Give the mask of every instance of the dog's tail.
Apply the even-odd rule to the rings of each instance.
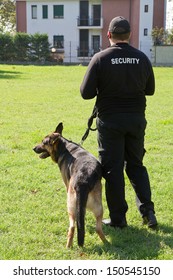
[[[77,228],[77,232],[78,246],[82,246],[81,247],[84,245],[85,231],[85,219],[86,207],[88,195],[89,191],[88,191],[86,186],[84,185],[85,186],[80,186],[80,188],[77,188],[76,191],[76,212]]]

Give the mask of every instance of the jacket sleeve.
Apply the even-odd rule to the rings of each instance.
[[[86,99],[90,99],[94,98],[97,94],[98,81],[97,76],[97,67],[98,69],[97,63],[96,54],[92,59],[89,64],[86,72],[84,78],[80,87],[80,91],[82,98]]]
[[[145,95],[153,95],[155,91],[155,79],[154,74],[151,63],[149,62],[151,61],[148,61],[148,65],[149,69],[148,71],[149,73],[146,85],[145,91]]]

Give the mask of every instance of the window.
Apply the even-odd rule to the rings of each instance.
[[[37,5],[32,5],[31,7],[31,11],[32,19],[37,19]]]
[[[63,18],[64,16],[64,5],[54,5],[53,8],[53,12],[54,18]]]
[[[62,35],[57,35],[53,37],[53,43],[54,47],[60,49],[64,49],[64,36]]]
[[[88,26],[89,24],[89,2],[87,1],[80,1],[80,26]]]
[[[80,47],[79,45],[78,56],[81,57],[88,57],[89,51],[89,30],[87,29],[81,29],[79,35],[79,39]]]
[[[144,30],[144,36],[148,36],[148,29],[146,27]]]
[[[146,5],[144,7],[144,12],[147,13],[148,13],[149,9],[149,7],[150,6]]]
[[[96,26],[100,26],[101,12],[101,5],[93,5],[93,25]]]
[[[42,17],[43,19],[47,19],[48,17],[48,5],[43,5],[42,8]]]
[[[92,42],[93,54],[96,54],[94,53],[99,52],[100,48],[100,36],[98,35],[93,35],[92,38]]]

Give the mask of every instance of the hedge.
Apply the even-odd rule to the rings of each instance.
[[[8,33],[0,33],[0,61],[45,61],[49,60],[50,56],[50,45],[48,39],[48,35],[46,34],[42,34],[36,33],[32,35],[31,35],[24,33],[19,32],[14,35],[12,35]]]

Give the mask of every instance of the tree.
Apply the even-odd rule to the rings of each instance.
[[[15,5],[15,1],[13,0],[0,0],[0,32],[4,32],[3,33],[7,31],[11,32],[15,31],[16,25],[16,16]]]
[[[154,44],[155,45],[163,45],[167,43],[168,37],[168,31],[166,30],[164,30],[163,26],[162,28],[158,28],[157,25],[152,31],[152,36]]]
[[[173,28],[172,28],[169,33],[168,38],[170,44],[173,45]]]

